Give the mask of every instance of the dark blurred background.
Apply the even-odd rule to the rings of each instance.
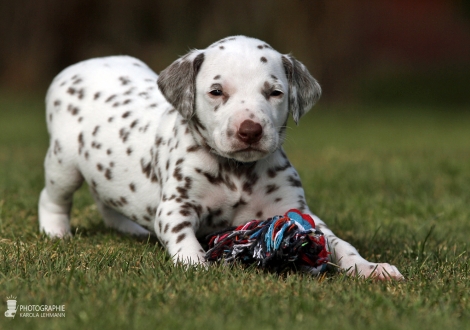
[[[239,0],[235,1],[191,0],[158,1],[150,0],[0,0],[0,89],[14,92],[21,91],[43,93],[54,76],[66,66],[87,58],[115,54],[127,54],[140,58],[158,72],[192,48],[204,48],[216,40],[229,35],[243,34],[263,39],[282,53],[290,53],[303,62],[320,82],[324,91],[322,102],[338,102],[365,101],[395,103],[413,103],[427,105],[463,105],[464,110],[470,103],[470,0]]]

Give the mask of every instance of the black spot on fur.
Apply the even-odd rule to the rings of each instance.
[[[123,142],[125,143],[127,140],[129,136],[130,132],[125,129],[126,128],[121,128],[119,132],[119,135]]]
[[[266,194],[270,194],[275,191],[279,189],[279,186],[274,184],[271,184],[266,186],[266,190],[265,192]]]
[[[290,162],[288,162],[283,165],[274,167],[267,170],[267,173],[270,178],[272,178],[276,177],[277,173],[284,171],[289,168],[291,167],[291,166]]]
[[[234,209],[240,206],[245,205],[248,203],[242,199],[244,198],[240,198],[239,201],[238,201],[233,205],[232,206],[233,210]]]
[[[136,190],[135,184],[134,183],[130,183],[129,186],[130,190],[133,192],[137,191]]]
[[[132,81],[127,77],[119,77],[119,81],[120,80],[122,85],[126,85],[130,83]]]
[[[243,186],[242,190],[250,194],[252,193],[253,186],[255,185],[259,178],[259,177],[256,173],[252,172],[245,182]]]
[[[294,187],[302,187],[302,185],[300,181],[300,180],[297,179],[292,176],[289,176],[288,179],[289,184]]]
[[[78,135],[79,149],[79,153],[80,155],[84,146],[83,132],[82,132]]]

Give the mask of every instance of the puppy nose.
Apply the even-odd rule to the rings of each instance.
[[[256,123],[250,120],[246,120],[241,123],[237,133],[238,139],[248,144],[253,144],[257,142],[261,139],[263,131],[262,126],[258,123]]]

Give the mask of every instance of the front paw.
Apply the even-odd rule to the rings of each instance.
[[[198,251],[187,251],[186,253],[181,251],[175,254],[172,259],[175,264],[181,264],[179,265],[189,266],[202,267],[207,268],[208,264],[205,258],[205,253],[201,252],[203,250],[202,249]]]
[[[404,276],[400,273],[396,267],[387,263],[375,263],[365,262],[363,263],[358,263],[346,270],[349,275],[358,276],[380,280],[404,280]]]

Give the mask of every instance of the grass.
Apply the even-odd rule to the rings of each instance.
[[[43,183],[42,164],[47,145],[42,101],[37,97],[0,94],[0,282],[1,312],[6,311],[6,298],[11,295],[16,296],[19,305],[65,305],[65,318],[16,318],[12,320],[0,315],[0,328],[5,329],[289,329],[309,329],[320,327],[335,329],[470,329],[470,307],[468,237],[470,230],[470,113],[457,109],[408,108],[404,106],[386,107],[320,106],[300,122],[300,127],[290,129],[286,149],[301,175],[310,207],[340,236],[355,245],[366,258],[372,261],[385,261],[395,264],[406,277],[407,281],[381,283],[330,272],[319,278],[292,273],[279,276],[248,269],[215,266],[206,270],[184,269],[173,265],[159,245],[118,234],[105,229],[85,187],[77,193],[72,214],[76,236],[66,241],[49,240],[37,233],[37,199]]]

